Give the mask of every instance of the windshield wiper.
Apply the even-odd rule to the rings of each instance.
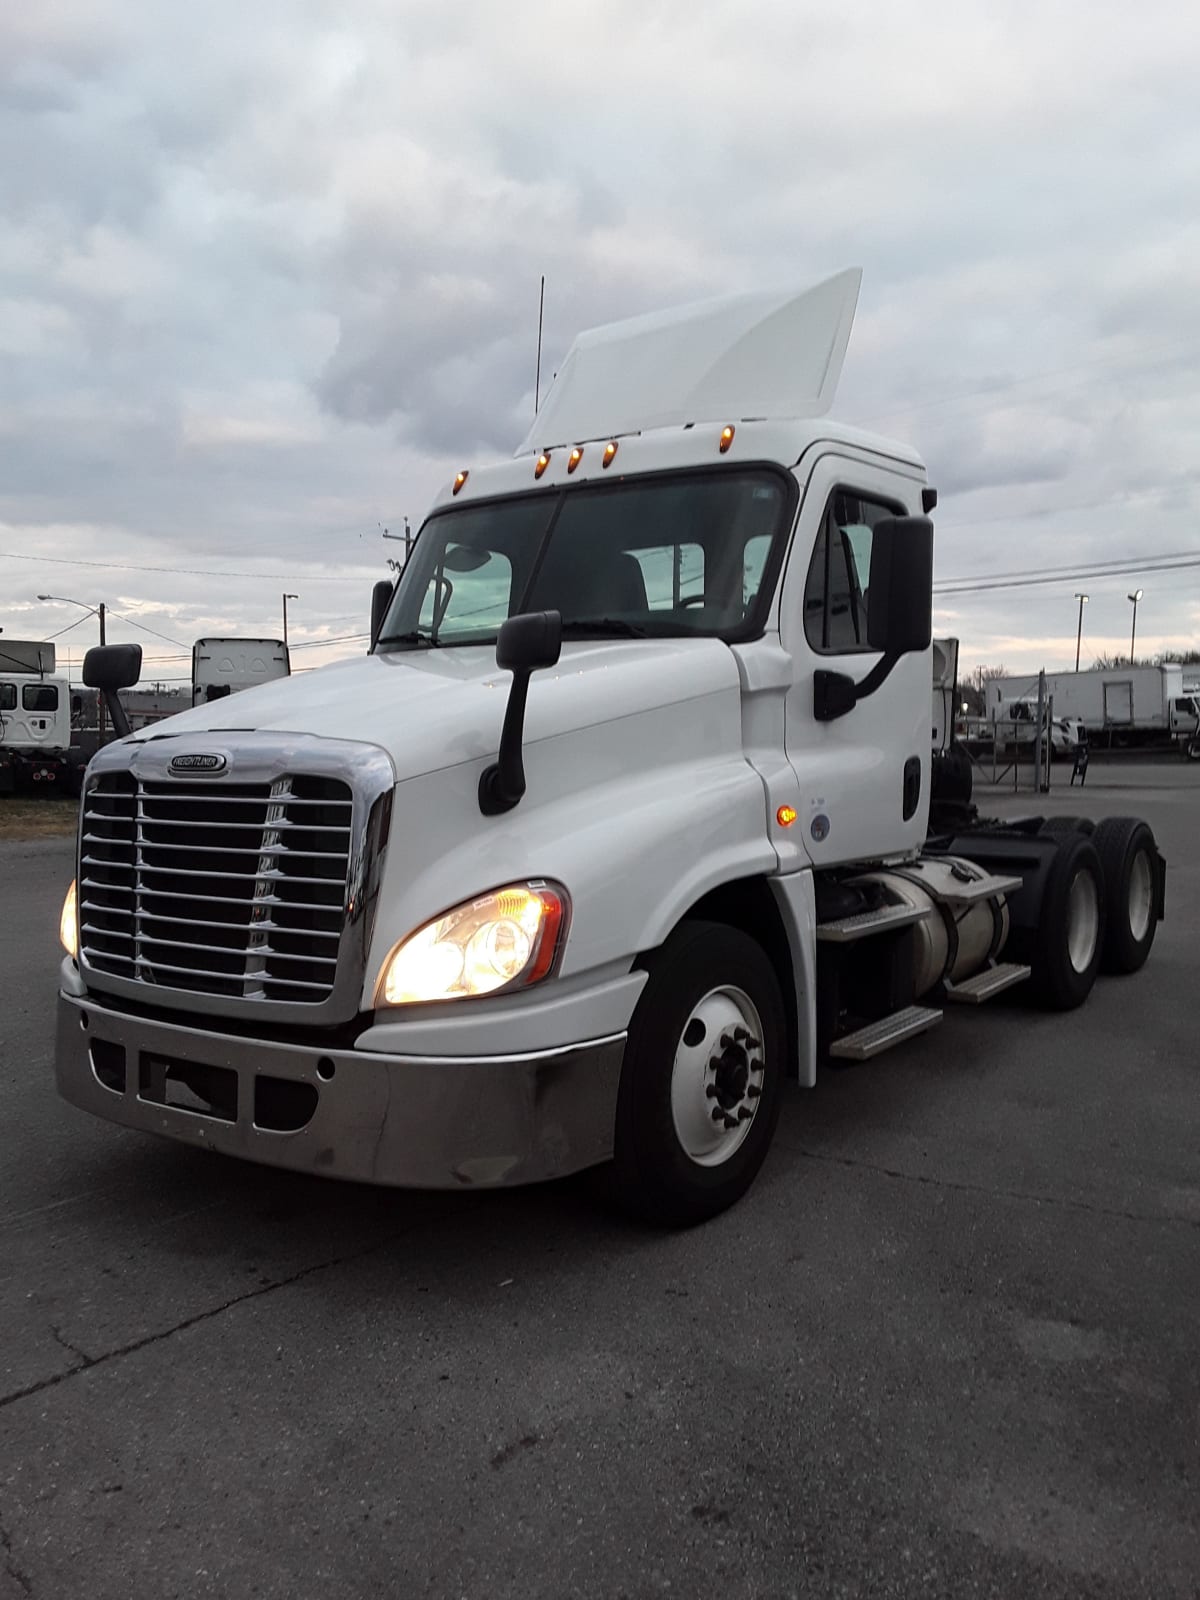
[[[377,642],[377,648],[403,644],[416,645],[426,645],[436,648],[442,647],[441,641],[431,634],[416,630],[409,632],[381,637]]]
[[[640,625],[620,619],[607,618],[563,620],[561,627],[563,637],[582,636],[644,638],[648,636],[646,628]]]

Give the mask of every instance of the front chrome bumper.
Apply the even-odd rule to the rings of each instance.
[[[610,1158],[624,1033],[550,1051],[487,1058],[399,1057],[251,1039],[154,1021],[105,1007],[94,996],[59,993],[55,1071],[60,1094],[79,1108],[118,1123],[259,1162],[320,1175],[383,1184],[428,1188],[515,1185],[560,1177]]]

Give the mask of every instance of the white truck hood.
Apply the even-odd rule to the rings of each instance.
[[[137,743],[166,738],[186,740],[189,749],[203,749],[204,735],[232,731],[285,732],[361,741],[386,748],[400,779],[495,755],[512,677],[496,668],[493,645],[419,650],[358,658],[239,693],[180,714],[130,736]],[[525,745],[632,715],[716,693],[739,692],[738,669],[732,653],[720,639],[702,638],[566,643],[557,667],[533,674],[525,725]]]

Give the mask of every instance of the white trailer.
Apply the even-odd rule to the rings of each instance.
[[[1177,743],[1192,759],[1200,759],[1200,715],[1195,698],[1184,690],[1183,667],[1174,663],[1045,674],[1045,694],[1053,697],[1054,715],[1081,724],[1089,743],[1128,746],[1159,743]],[[1015,703],[1037,704],[1038,674],[993,680],[988,687],[988,713],[997,716],[1008,715]]]
[[[192,685],[192,703],[198,705],[290,676],[290,659],[288,646],[280,640],[224,637],[196,640],[193,650]]]
[[[949,1003],[971,1007],[1017,984],[1052,1009],[1082,1004],[1101,970],[1132,973],[1147,960],[1164,904],[1165,867],[1144,821],[1108,818],[1094,828],[990,823],[933,795],[930,717],[934,491],[913,448],[827,419],[850,332],[860,275],[851,271],[798,296],[751,295],[596,330],[578,338],[516,458],[462,469],[439,495],[397,583],[376,589],[368,654],[194,710],[106,747],[90,765],[83,802],[84,859],[62,914],[57,1083],[67,1100],[114,1122],[285,1168],[379,1183],[463,1189],[536,1181],[610,1162],[619,1199],[660,1224],[696,1223],[737,1200],[765,1160],[789,1080],[807,1088],[825,1060],[861,1061],[935,1027]],[[114,698],[139,672],[136,646],[90,652],[84,676]]]

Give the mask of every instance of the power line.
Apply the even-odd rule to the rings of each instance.
[[[123,621],[180,649],[187,648],[181,642],[158,631],[125,614],[116,612],[109,608],[108,615],[118,617]]]
[[[1056,584],[1067,582],[1118,577],[1126,578],[1146,572],[1179,572],[1200,568],[1200,556],[1190,560],[1170,564],[1135,561],[1121,566],[1098,571],[1074,572],[1059,572],[1037,576],[1032,575],[984,582],[962,584],[953,588],[935,584],[934,591],[941,598],[996,591]]]
[[[1069,577],[1083,577],[1102,568],[1132,564],[1139,566],[1155,563],[1166,563],[1200,558],[1200,550],[1183,550],[1185,551],[1148,554],[1144,556],[1123,558],[1115,556],[1095,562],[1071,563],[1032,569],[1022,569],[978,574],[940,580],[935,587],[1037,576],[1059,574]]]
[[[211,577],[226,577],[303,583],[307,581],[359,583],[362,579],[357,576],[338,576],[318,571],[310,571],[305,573],[251,572],[216,569],[192,569],[174,566],[163,566],[29,555],[24,552],[0,551],[0,558],[33,563],[52,564],[69,567],[83,567],[134,572]]]

